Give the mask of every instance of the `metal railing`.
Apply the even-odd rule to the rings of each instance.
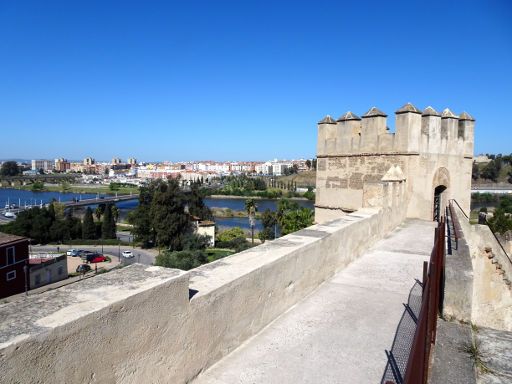
[[[440,313],[442,304],[441,302],[444,277],[445,255],[445,249],[446,245],[445,234],[446,222],[444,217],[442,217],[435,231],[434,243],[429,262],[424,262],[429,265],[422,284],[421,306],[418,317],[413,311],[405,309],[404,316],[409,316],[416,325],[405,369],[400,369],[392,352],[386,351],[388,359],[388,366],[392,372],[393,380],[388,377],[384,378],[383,383],[388,384],[423,384],[427,383],[430,354],[432,344],[434,344],[436,339],[436,330],[438,313]]]

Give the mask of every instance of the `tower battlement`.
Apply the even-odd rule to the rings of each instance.
[[[386,123],[388,116],[378,108],[373,107],[360,117],[350,111],[335,119],[328,115],[318,123],[318,139],[317,156],[322,157],[351,155],[378,154],[425,153],[438,153],[472,157],[474,141],[474,118],[466,112],[456,115],[447,107],[441,114],[430,106],[421,111],[411,104],[407,103],[395,112],[396,131],[391,133]]]
[[[350,110],[337,119],[327,116],[318,123],[316,217],[316,221],[321,222],[354,211],[364,206],[364,191],[368,184],[382,181],[390,170],[403,173],[407,188],[404,204],[408,204],[408,216],[425,219],[435,218],[448,199],[455,198],[463,205],[465,209],[469,209],[475,120],[466,111],[456,116],[448,107],[440,113],[430,106],[421,111],[409,102],[395,112],[395,132],[391,132],[387,124],[387,114],[375,107],[370,108],[361,118]]]

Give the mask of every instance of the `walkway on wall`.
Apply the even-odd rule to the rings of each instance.
[[[387,238],[381,241],[361,257],[321,286],[315,292],[283,315],[258,334],[197,378],[193,384],[273,384],[302,383],[315,384],[338,383],[380,383],[386,364],[385,350],[391,347],[397,326],[404,310],[403,303],[407,302],[408,294],[416,279],[422,280],[422,262],[428,260],[432,249],[434,236],[434,223],[412,219],[396,230]]]

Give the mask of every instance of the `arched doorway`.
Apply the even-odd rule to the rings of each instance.
[[[448,204],[448,195],[450,184],[450,178],[448,170],[443,167],[437,170],[434,176],[432,185],[433,185],[433,221],[439,221],[443,213],[445,208]]]
[[[445,193],[446,189],[448,188],[443,185],[442,185],[435,187],[434,192],[433,213],[433,220],[435,221],[439,221],[442,215],[443,210],[445,205],[443,202],[443,193]]]

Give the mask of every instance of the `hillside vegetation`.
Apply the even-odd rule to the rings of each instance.
[[[316,173],[315,169],[310,171],[306,171],[291,175],[278,177],[277,179],[282,182],[286,184],[286,183],[291,182],[296,183],[297,187],[316,187]]]
[[[472,181],[473,185],[496,183],[503,185],[508,185],[512,184],[512,155],[503,155],[500,154],[496,155],[490,155],[491,162],[485,163],[473,163],[472,176]]]

